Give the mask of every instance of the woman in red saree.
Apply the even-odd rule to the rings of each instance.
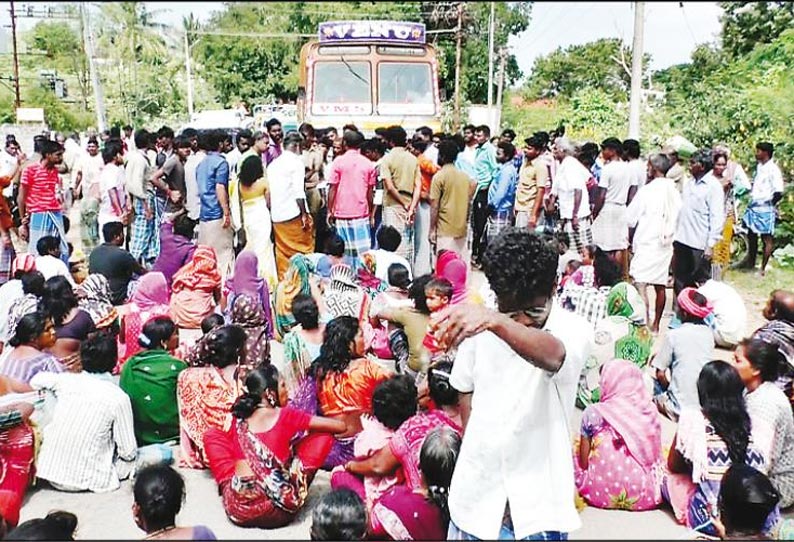
[[[287,389],[274,365],[264,365],[251,372],[245,380],[245,392],[235,403],[232,410],[235,420],[227,432],[212,428],[204,436],[204,445],[212,473],[219,486],[225,511],[229,519],[237,525],[245,527],[274,528],[285,526],[293,520],[304,504],[310,483],[331,447],[333,438],[330,434],[344,432],[346,425],[341,421],[310,415],[287,406]],[[308,435],[293,443],[295,436],[307,431]]]
[[[28,419],[33,410],[32,404],[24,403],[16,403],[0,407],[0,520],[4,520],[8,529],[17,525],[21,506],[34,469],[34,434],[28,423]],[[32,388],[28,385],[8,377],[0,376],[0,394],[33,392]]]

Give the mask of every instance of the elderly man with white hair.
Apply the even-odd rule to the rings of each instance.
[[[556,138],[552,151],[554,157],[560,164],[557,169],[548,204],[549,212],[558,202],[561,230],[567,234],[570,248],[582,254],[585,247],[593,243],[590,217],[591,213],[587,185],[591,173],[575,156],[576,147],[567,137]]]

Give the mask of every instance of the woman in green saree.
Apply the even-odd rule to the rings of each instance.
[[[607,316],[598,322],[595,329],[595,343],[591,356],[587,361],[581,375],[577,396],[577,404],[582,408],[599,401],[600,395],[599,383],[601,365],[612,359],[621,359],[628,360],[641,369],[648,365],[653,343],[653,337],[647,325],[645,305],[637,289],[626,281],[613,286],[606,298],[606,310]]]
[[[173,357],[170,353],[176,349],[179,339],[178,328],[169,317],[158,317],[146,322],[138,339],[144,350],[128,360],[122,370],[119,385],[130,398],[132,406],[136,439],[139,446],[166,442],[179,439],[179,418],[176,393],[178,374],[187,367],[186,363]]]

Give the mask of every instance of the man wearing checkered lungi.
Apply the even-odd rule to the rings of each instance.
[[[388,129],[385,135],[386,140],[391,149],[389,153],[384,157],[380,167],[380,173],[384,182],[383,215],[383,225],[392,226],[400,232],[403,241],[395,253],[405,258],[413,267],[414,255],[414,219],[421,193],[421,174],[417,158],[406,150],[407,140],[407,135],[404,129],[398,125]]]
[[[592,243],[592,237],[590,215],[591,214],[587,186],[591,173],[579,160],[574,157],[575,147],[567,138],[562,137],[555,140],[553,150],[554,158],[559,162],[551,192],[549,203],[550,208],[557,202],[559,208],[560,224],[561,230],[567,234],[570,248],[583,254],[584,247]]]
[[[372,162],[361,154],[359,149],[365,138],[360,133],[348,130],[343,134],[343,145],[346,151],[332,163],[327,181],[329,186],[328,201],[328,221],[336,226],[337,234],[345,241],[345,252],[357,265],[360,255],[369,250],[371,245],[370,230],[374,215],[374,192],[377,178],[377,174]]]
[[[488,242],[496,238],[503,229],[513,225],[514,215],[514,205],[518,176],[513,160],[515,156],[515,146],[505,141],[498,143],[496,151],[496,157],[500,170],[488,190],[488,205],[490,212],[487,223],[487,236]]]
[[[125,171],[125,187],[132,197],[134,215],[131,224],[130,253],[137,261],[152,264],[159,254],[159,233],[157,227],[157,219],[158,207],[153,186],[150,179],[154,169],[146,153],[151,135],[143,129],[135,133],[135,141],[136,149],[129,153]]]

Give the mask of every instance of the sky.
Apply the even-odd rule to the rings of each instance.
[[[516,56],[519,66],[525,74],[529,73],[535,59],[560,47],[584,43],[606,37],[618,37],[628,44],[632,42],[634,13],[633,2],[534,2],[530,27],[522,34],[512,37],[508,45]],[[651,68],[657,70],[688,61],[696,45],[716,40],[720,29],[719,16],[721,11],[716,2],[645,2],[645,52],[651,55]],[[162,24],[180,25],[183,16],[193,13],[201,22],[206,22],[214,11],[222,10],[223,2],[144,2],[150,10],[158,10]],[[0,7],[0,25],[7,25],[10,21],[7,9]],[[31,19],[20,19],[19,25],[22,30],[29,28],[36,22]]]
[[[525,74],[529,72],[535,59],[562,47],[590,42],[602,38],[618,37],[630,46],[633,39],[634,13],[633,2],[534,2],[530,26],[525,32],[511,38],[509,45],[518,62],[519,66]],[[722,11],[715,2],[645,2],[644,33],[644,51],[651,55],[651,69],[656,70],[689,61],[691,53],[698,44],[717,40],[720,29],[719,16]]]

